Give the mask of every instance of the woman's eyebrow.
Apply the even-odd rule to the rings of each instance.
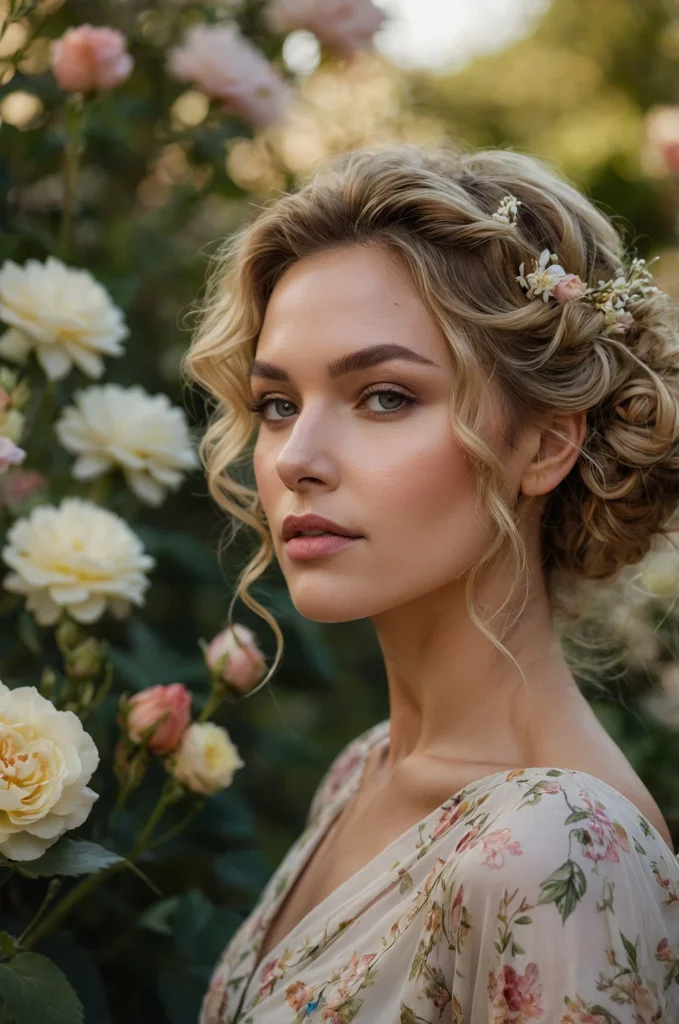
[[[434,366],[439,366],[433,360],[409,348],[394,343],[383,343],[360,349],[331,361],[328,365],[328,374],[331,379],[374,366],[390,360],[401,359]],[[249,377],[257,376],[273,380],[290,381],[288,373],[280,366],[263,360],[253,360],[249,372]]]

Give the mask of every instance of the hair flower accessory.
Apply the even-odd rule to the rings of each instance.
[[[492,214],[492,218],[513,226],[516,224],[518,216],[518,206],[523,204],[515,196],[510,193],[503,198],[496,211]]]
[[[545,303],[555,291],[557,286],[567,275],[563,267],[557,263],[558,257],[556,253],[550,253],[549,249],[544,249],[540,255],[539,260],[535,260],[532,273],[525,274],[525,264],[521,263],[516,279],[520,282],[522,288],[527,289],[526,297],[530,299],[541,295]]]
[[[631,261],[628,275],[621,274],[607,281],[599,280],[597,287],[588,287],[578,275],[566,272],[557,262],[559,256],[544,249],[537,260],[533,259],[533,271],[525,274],[525,264],[521,263],[516,279],[525,291],[529,300],[541,295],[546,303],[551,296],[561,303],[577,300],[581,300],[604,313],[603,334],[624,334],[634,325],[634,318],[627,306],[652,293],[657,293],[661,290],[651,283],[652,277],[644,259],[636,258]]]

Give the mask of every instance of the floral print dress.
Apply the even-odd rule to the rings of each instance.
[[[635,806],[608,783],[585,772],[553,767],[533,767],[499,772],[474,781],[396,839],[306,915],[255,970],[257,956],[268,927],[286,895],[338,813],[358,789],[369,749],[390,739],[388,719],[354,739],[334,761],[314,795],[306,827],[267,884],[257,906],[233,936],[215,968],[202,1005],[199,1024],[515,1024],[529,1021],[544,1024],[679,1024],[679,858]]]

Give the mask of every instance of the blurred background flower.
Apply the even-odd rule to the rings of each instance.
[[[120,84],[128,78],[133,68],[133,59],[126,51],[126,38],[119,30],[103,27],[96,27],[86,24],[70,28],[57,40],[52,43],[50,64],[59,86],[64,90],[81,92],[110,89]]]
[[[279,121],[285,116],[292,95],[286,83],[250,41],[242,36],[233,25],[204,25],[198,24],[190,27],[180,45],[168,52],[168,73],[181,80],[193,83],[209,97],[220,101],[225,112],[234,114],[256,125],[265,125]]]

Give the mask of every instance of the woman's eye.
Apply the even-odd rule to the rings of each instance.
[[[394,388],[377,388],[363,395],[359,405],[364,406],[371,399],[376,398],[381,408],[372,408],[371,413],[376,417],[393,415],[416,403],[415,399]],[[294,410],[295,406],[293,402],[280,396],[270,396],[254,401],[249,405],[249,409],[256,414],[262,420],[269,423],[279,422],[291,417],[284,412],[279,416],[273,417],[265,415],[269,407],[277,407],[280,414],[282,406]],[[399,401],[394,405],[394,398]],[[386,401],[386,407],[382,404]]]
[[[363,401],[374,398],[378,400],[377,404],[378,408],[373,409],[376,415],[385,415],[398,412],[409,405],[413,405],[415,400],[397,390],[384,388],[369,393],[364,397]],[[386,408],[383,404],[380,408],[380,402],[384,398],[386,402]],[[393,398],[400,400],[398,404],[394,406]]]

